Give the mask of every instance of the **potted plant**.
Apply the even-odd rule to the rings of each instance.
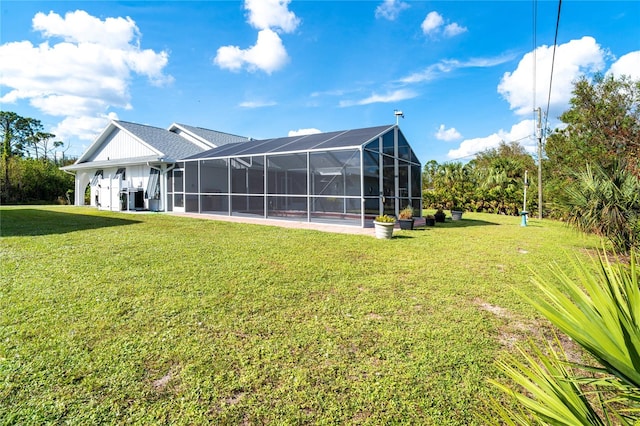
[[[435,221],[437,222],[444,223],[446,218],[446,216],[442,208],[438,208],[438,209],[434,215]]]
[[[381,239],[391,239],[396,220],[393,216],[385,215],[382,215],[375,217],[374,222],[375,232],[376,238]]]
[[[414,221],[413,214],[413,210],[412,206],[408,205],[403,209],[399,212],[398,220],[400,227],[400,229],[405,230],[413,230]]]
[[[425,225],[428,226],[435,226],[436,220],[435,216],[433,215],[427,215],[425,218]]]
[[[463,211],[464,210],[460,207],[454,206],[451,208],[451,212],[452,220],[456,221],[462,219]]]

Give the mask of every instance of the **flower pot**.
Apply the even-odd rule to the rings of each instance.
[[[428,226],[435,226],[436,220],[435,218],[426,218],[425,221],[425,225]]]
[[[381,239],[391,239],[392,237],[394,227],[396,223],[382,222],[378,222],[374,221],[375,233],[376,238]]]
[[[462,219],[463,212],[461,211],[452,210],[451,212],[452,220],[456,221]]]
[[[399,224],[401,230],[413,230],[414,221],[413,217],[412,219],[400,219],[398,220]]]
[[[444,212],[436,212],[434,215],[436,223],[437,222],[444,223],[446,218],[446,216]]]

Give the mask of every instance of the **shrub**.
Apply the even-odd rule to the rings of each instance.
[[[533,305],[561,331],[566,334],[593,357],[594,365],[583,365],[569,361],[557,338],[556,343],[557,351],[550,343],[544,351],[532,345],[532,355],[521,349],[524,363],[513,356],[497,364],[521,389],[516,390],[509,386],[491,381],[506,393],[515,397],[522,409],[516,412],[494,401],[494,410],[507,424],[516,425],[551,424],[575,425],[633,424],[640,421],[640,305],[639,272],[636,262],[637,253],[632,251],[630,265],[613,265],[605,255],[599,256],[595,273],[586,265],[576,264],[577,282],[570,276],[558,269],[554,270],[555,282],[548,282],[538,277],[535,281],[545,297],[540,301],[532,301]]]
[[[396,219],[392,216],[386,215],[382,215],[375,217],[375,219],[373,219],[377,222],[384,223],[395,223]]]
[[[560,202],[567,214],[567,221],[583,232],[592,233],[608,239],[617,251],[627,253],[633,248],[640,248],[640,180],[623,166],[619,167],[609,173],[599,166],[587,166],[586,170],[576,174],[574,184],[566,186],[565,195]]]
[[[413,210],[412,206],[409,205],[399,212],[399,218],[404,220],[413,218],[414,211]]]

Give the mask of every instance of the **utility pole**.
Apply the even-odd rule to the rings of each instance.
[[[529,171],[525,170],[524,185],[523,183],[524,193],[523,208],[523,212],[527,210],[526,206],[527,194],[527,189],[529,184],[528,181],[528,172]]]
[[[521,212],[522,219],[521,226],[526,227],[527,225],[527,216],[528,212],[526,207],[527,201],[526,203],[527,197],[527,189],[529,185],[528,178],[528,170],[525,170],[524,180],[523,184],[524,194],[523,208]]]
[[[543,215],[543,207],[542,184],[542,139],[541,116],[541,109],[539,106],[537,109],[538,120],[537,125],[538,153],[538,219],[542,219]]]

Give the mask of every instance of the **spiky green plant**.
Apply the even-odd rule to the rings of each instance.
[[[494,412],[506,423],[512,425],[550,424],[555,425],[608,425],[612,424],[633,425],[640,421],[640,306],[639,271],[636,263],[637,253],[632,251],[629,265],[613,264],[605,254],[600,255],[596,263],[596,273],[588,265],[574,262],[577,281],[559,268],[552,269],[557,282],[550,282],[538,276],[534,280],[544,296],[542,300],[528,300],[554,325],[592,356],[594,364],[586,365],[569,361],[558,340],[544,351],[533,345],[530,352],[520,349],[521,360],[513,356],[498,362],[498,367],[517,385],[518,390],[493,380],[491,382],[516,399],[520,407],[518,412],[494,402]]]
[[[627,253],[633,248],[640,248],[640,180],[629,171],[623,164],[611,171],[607,171],[599,166],[587,166],[586,170],[576,173],[574,183],[565,187],[565,196],[558,201],[567,213],[568,222],[584,232],[593,233],[610,240],[617,251]]]

